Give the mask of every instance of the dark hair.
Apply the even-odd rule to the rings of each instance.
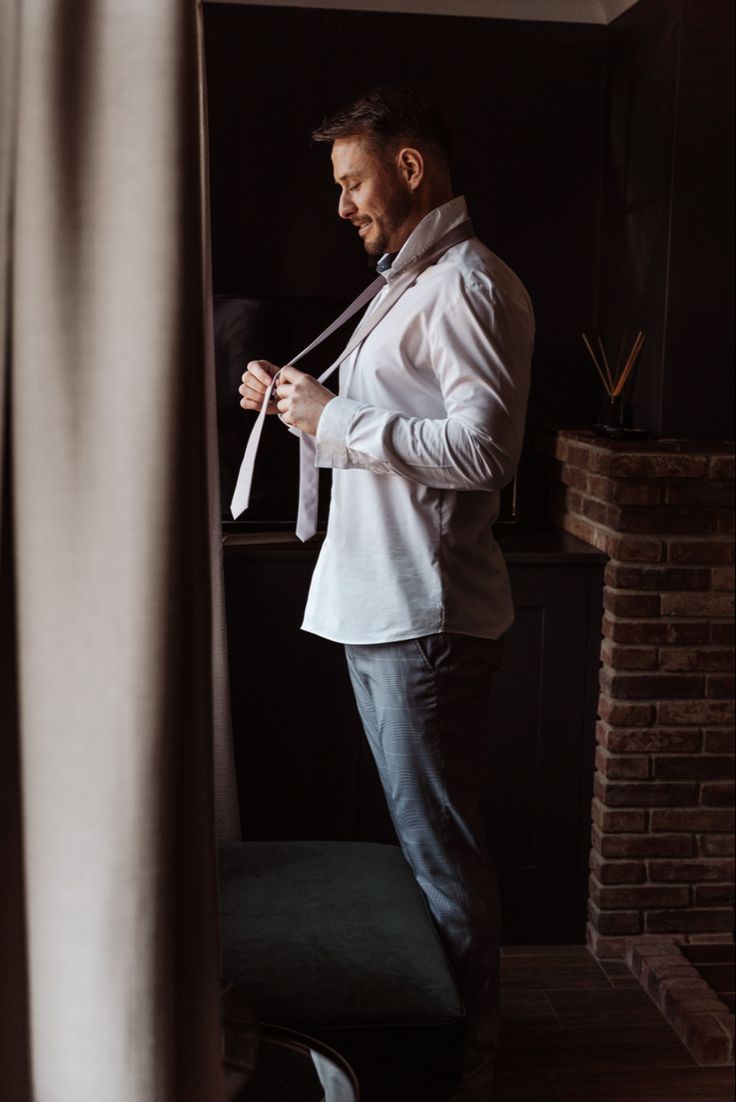
[[[403,86],[381,86],[363,94],[347,107],[327,117],[312,134],[312,139],[320,143],[353,136],[366,136],[378,152],[387,153],[400,144],[413,144],[432,148],[449,167],[451,159],[451,135],[445,119],[425,91],[419,88]]]

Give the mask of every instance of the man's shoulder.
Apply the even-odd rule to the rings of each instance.
[[[425,273],[428,283],[433,283],[444,298],[462,295],[479,295],[486,298],[491,302],[514,300],[529,303],[529,295],[521,280],[511,268],[476,236],[453,246]]]

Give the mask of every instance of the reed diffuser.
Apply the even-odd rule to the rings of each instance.
[[[639,331],[634,341],[627,358],[623,363],[623,343],[616,367],[612,370],[601,339],[597,338],[600,359],[596,354],[587,336],[583,332],[582,337],[606,392],[606,399],[602,406],[598,423],[592,426],[593,430],[601,435],[641,435],[641,430],[630,429],[626,424],[626,408],[622,397],[624,388],[631,374],[645,340],[644,332]]]

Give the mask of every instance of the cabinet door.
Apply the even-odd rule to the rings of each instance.
[[[225,575],[232,713],[243,837],[255,840],[322,839],[354,839],[358,837],[361,729],[351,692],[342,648],[299,629],[315,556],[286,558],[234,547],[225,549]]]
[[[504,942],[550,943],[583,939],[593,762],[601,570],[587,565],[524,564],[509,567],[517,617],[505,640],[503,663],[494,678],[489,726],[489,784],[484,806],[491,847],[499,870],[504,916]],[[314,559],[309,553],[271,554],[232,547],[226,555],[226,587],[234,734],[244,837],[254,839],[351,839],[390,842],[395,838],[376,773],[354,705],[342,648],[299,630]]]
[[[595,711],[599,642],[601,570],[581,565],[523,565],[509,567],[517,617],[505,639],[502,665],[494,676],[489,721],[489,776],[484,808],[489,841],[498,869],[503,908],[504,944],[572,942],[584,940],[595,730]],[[360,825],[363,837],[379,841],[394,841],[394,834],[367,746],[360,746]]]
[[[546,942],[583,940],[592,789],[600,612],[600,569],[583,566],[521,565],[509,569],[517,617],[505,640],[503,663],[493,682],[490,722],[490,778],[485,807],[490,846],[497,862],[504,909],[504,942]]]

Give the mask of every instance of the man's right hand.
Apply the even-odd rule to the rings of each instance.
[[[249,362],[242,377],[242,385],[238,388],[241,396],[240,404],[244,409],[260,411],[265,393],[273,378],[280,368],[266,360],[255,360]],[[274,392],[267,408],[267,414],[276,414],[278,398]]]

